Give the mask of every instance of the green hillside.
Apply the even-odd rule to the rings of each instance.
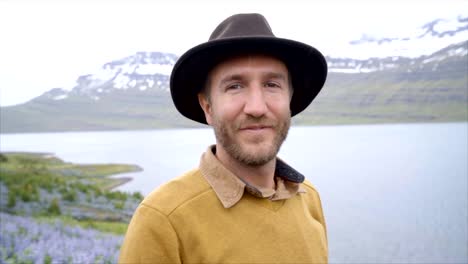
[[[451,122],[468,121],[468,61],[466,52],[467,41],[449,47],[431,55],[415,59],[399,58],[397,67],[365,73],[343,73],[330,71],[325,87],[309,108],[293,119],[293,125],[326,125],[384,123],[443,122]],[[78,93],[71,93],[65,100],[53,100],[44,95],[24,104],[8,107],[1,107],[0,112],[0,133],[41,132],[108,130],[132,130],[183,127],[201,127],[196,123],[188,120],[181,116],[174,107],[167,89],[150,89],[143,91],[139,89],[113,89],[113,86],[111,92],[101,95],[98,101]],[[365,63],[379,66],[393,59],[371,59]],[[446,56],[452,52],[461,49],[465,51],[461,56]],[[328,58],[329,62],[333,62],[333,58]]]

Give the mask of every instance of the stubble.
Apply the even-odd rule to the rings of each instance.
[[[216,118],[214,118],[213,126],[216,138],[219,143],[233,159],[247,166],[252,166],[254,167],[261,166],[276,158],[282,144],[286,138],[290,127],[290,117],[276,123],[272,127],[275,132],[274,139],[270,142],[260,142],[257,144],[268,144],[266,151],[253,153],[246,150],[236,137],[240,124],[230,124],[221,121]],[[272,125],[264,117],[258,118],[248,117],[243,123],[256,124],[267,124]],[[259,146],[259,150],[266,146]]]

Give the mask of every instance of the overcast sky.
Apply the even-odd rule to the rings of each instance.
[[[468,0],[426,0],[360,1],[252,0],[222,0],[189,1],[110,0],[54,1],[50,0],[32,1],[18,0],[14,1],[0,0],[0,106],[22,103],[52,88],[59,87],[70,89],[78,76],[93,72],[107,62],[131,55],[138,51],[155,51],[170,52],[179,55],[191,47],[206,41],[214,28],[230,14],[246,12],[260,12],[267,18],[276,36],[298,40],[316,47],[326,55],[347,56],[349,41],[359,39],[364,34],[377,37],[386,37],[410,35],[424,24],[438,18],[461,15],[468,17]]]

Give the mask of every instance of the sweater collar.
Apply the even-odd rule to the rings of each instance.
[[[291,167],[279,158],[277,158],[275,172],[276,189],[270,189],[254,186],[242,180],[233,173],[223,166],[214,154],[215,145],[209,147],[207,151],[202,155],[200,163],[200,171],[210,185],[225,208],[230,208],[240,201],[243,195],[245,190],[256,197],[263,198],[268,198],[272,200],[278,200],[287,199],[297,194],[306,191],[299,185],[305,180],[304,176]]]

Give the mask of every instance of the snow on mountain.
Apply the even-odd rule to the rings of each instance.
[[[326,56],[330,73],[366,73],[387,70],[401,70],[403,66],[407,72],[418,70],[414,67],[422,67],[430,63],[433,71],[437,70],[438,62],[452,58],[467,56],[468,52],[468,18],[457,17],[453,19],[437,19],[425,24],[413,32],[407,33],[400,36],[380,37],[368,35],[364,35],[358,40],[350,41],[349,46],[355,47],[355,51],[341,57],[335,56]],[[178,56],[173,54],[158,52],[138,52],[133,55],[107,63],[91,74],[79,76],[76,81],[76,85],[71,91],[55,88],[44,94],[47,99],[58,100],[66,99],[71,95],[85,96],[96,101],[107,94],[118,90],[144,92],[158,91],[169,92],[169,76]]]
[[[391,56],[383,58],[356,59],[344,58],[337,58],[327,57],[327,61],[329,69],[329,72],[350,73],[365,73],[386,70],[392,70],[401,69],[403,66],[409,72],[414,70],[413,67],[422,67],[426,64],[433,62],[438,62],[452,58],[467,56],[468,52],[468,38],[462,42],[450,45],[447,47],[430,55],[425,55],[414,58],[399,56]],[[433,71],[437,70],[437,63],[435,66],[432,70]]]
[[[379,57],[398,56],[415,58],[424,55],[428,55],[452,44],[468,40],[468,17],[463,17],[459,16],[450,18],[436,19],[423,25],[419,28],[409,29],[405,32],[391,36],[380,36],[377,34],[363,34],[360,39],[349,41],[349,48],[347,57],[366,59],[372,57]]]
[[[48,99],[57,100],[66,99],[70,94],[82,96],[86,96],[91,99],[97,101],[103,96],[116,90],[155,91],[169,92],[169,76],[173,66],[177,59],[176,55],[157,52],[140,52],[135,55],[119,60],[108,63],[94,73],[81,76],[77,79],[77,85],[70,91],[58,88],[53,89],[43,95]],[[383,58],[356,59],[327,57],[328,69],[330,73],[346,73],[350,74],[361,73],[366,73],[387,70],[399,70],[403,68],[408,72],[415,71],[427,64],[433,63],[432,71],[436,71],[439,62],[453,58],[467,56],[468,52],[468,40],[463,42],[451,45],[439,51],[427,56],[422,56],[414,58],[399,56],[391,56]]]
[[[44,94],[45,97],[52,100],[62,100],[67,98],[68,96],[69,91],[65,90],[61,88],[54,88]]]
[[[112,92],[115,89],[121,90],[136,89],[141,91],[152,90],[150,89],[168,91],[169,82],[169,75],[178,57],[173,54],[158,52],[139,52],[134,55],[104,64],[102,67],[91,74],[81,76],[76,80],[76,85],[69,93],[80,95],[86,95],[95,100],[99,100],[101,95]]]
[[[423,60],[422,63],[425,64],[436,61],[442,61],[450,57],[462,57],[467,55],[468,54],[468,50],[465,44],[465,47],[454,46],[450,49],[448,49],[436,54],[435,55]]]

